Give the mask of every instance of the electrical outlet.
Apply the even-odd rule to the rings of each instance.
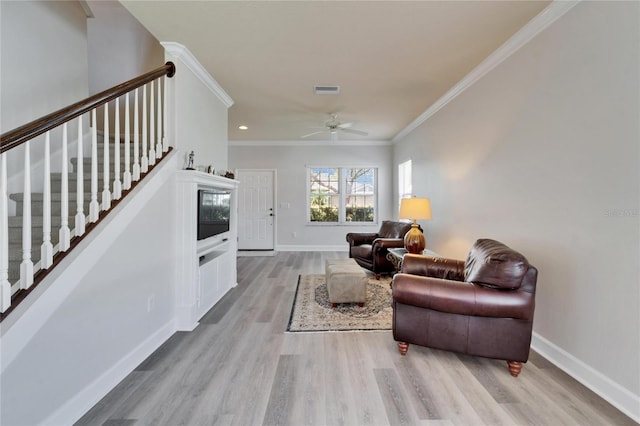
[[[297,238],[297,232],[292,232],[292,236],[293,238]]]
[[[156,296],[152,295],[148,297],[147,310],[148,313],[152,311],[155,307],[155,297]]]

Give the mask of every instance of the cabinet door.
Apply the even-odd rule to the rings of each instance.
[[[219,299],[218,281],[219,269],[219,260],[217,257],[209,260],[201,265],[200,264],[199,273],[198,298],[197,306],[198,318],[202,317]]]
[[[218,258],[219,263],[218,274],[218,289],[221,298],[229,289],[235,286],[236,274],[236,258],[234,253],[227,252]]]

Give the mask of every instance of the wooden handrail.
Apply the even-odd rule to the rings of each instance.
[[[166,64],[156,69],[83,100],[42,117],[13,130],[5,133],[0,136],[0,154],[16,147],[27,141],[32,139],[101,105],[102,105],[162,76],[172,77],[175,73],[175,65],[171,62],[167,62]]]

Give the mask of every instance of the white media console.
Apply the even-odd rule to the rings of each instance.
[[[237,252],[237,197],[238,181],[197,171],[177,171],[176,194],[176,220],[177,224],[176,247],[177,266],[176,271],[177,292],[176,297],[176,325],[178,330],[189,331],[194,329],[203,315],[233,287],[237,284],[236,256]],[[203,240],[197,241],[197,216],[198,194],[199,189],[227,190],[231,192],[229,231]]]

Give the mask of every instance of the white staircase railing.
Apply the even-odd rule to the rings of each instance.
[[[176,67],[168,61],[164,66],[70,106],[62,109],[0,136],[0,321],[4,318],[55,265],[61,254],[69,251],[112,207],[119,200],[169,151],[165,128],[168,99],[166,77],[172,77]],[[77,129],[75,168],[75,192],[69,192],[69,125]],[[9,194],[8,164],[18,164],[24,162],[22,193]],[[32,164],[32,142],[39,146],[37,138],[44,134],[42,164]],[[85,159],[83,118],[87,114],[90,119],[90,159]],[[42,193],[32,193],[32,175],[43,172]],[[51,165],[52,145],[62,161],[59,165]],[[98,177],[102,173],[101,203],[98,202]],[[99,154],[98,126],[102,133],[102,159]],[[103,123],[97,123],[97,111],[102,109]],[[90,176],[85,176],[85,161],[90,163]],[[75,202],[75,216],[70,218],[70,204]],[[142,86],[142,111],[139,110],[139,90]],[[16,202],[14,216],[10,208],[9,199]],[[131,121],[133,121],[133,154],[131,150]],[[124,97],[124,113],[121,117],[120,100]],[[133,113],[129,110],[132,95],[134,99]],[[121,119],[124,123],[124,135],[121,135]],[[109,103],[112,103],[113,121],[111,119]],[[51,176],[56,174],[55,187]],[[70,230],[69,221],[75,225]],[[140,150],[140,135],[143,143]],[[33,232],[40,227],[42,232]]]

